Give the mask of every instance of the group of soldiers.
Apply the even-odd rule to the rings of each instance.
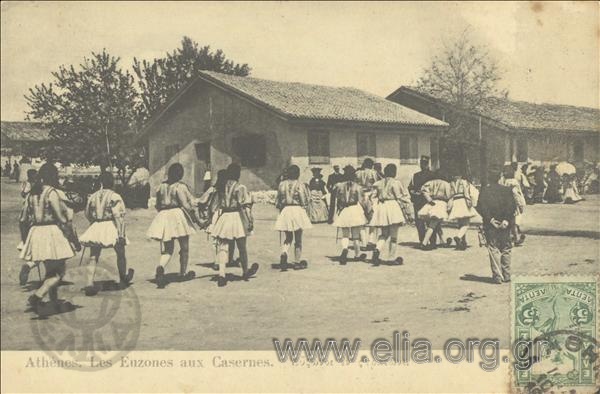
[[[372,159],[365,159],[358,171],[349,165],[331,175],[327,185],[331,192],[328,221],[341,232],[339,263],[346,266],[351,242],[355,260],[367,259],[364,252],[371,251],[371,263],[376,266],[385,261],[397,266],[403,264],[403,258],[396,253],[399,227],[407,223],[414,223],[417,228],[421,249],[435,250],[440,240],[448,246],[454,242],[457,249],[464,250],[470,219],[479,213],[483,218],[483,229],[488,247],[494,280],[499,283],[510,280],[510,233],[515,221],[517,208],[511,188],[495,182],[483,187],[481,193],[457,172],[448,183],[439,172],[429,170],[429,157],[423,155],[420,160],[421,171],[414,174],[407,189],[397,177],[397,166],[388,163],[382,171],[375,169]],[[24,202],[20,220],[22,240],[20,257],[27,262],[22,266],[19,281],[24,285],[32,268],[43,262],[46,268],[46,276],[41,286],[28,299],[30,306],[38,312],[45,296],[49,294],[51,306],[58,304],[57,287],[65,272],[65,262],[84,247],[90,250],[85,295],[94,296],[99,292],[94,283],[94,275],[102,250],[110,248],[115,250],[121,288],[131,284],[134,272],[127,264],[125,249],[129,242],[126,234],[125,215],[126,211],[123,199],[114,189],[113,174],[104,171],[98,179],[97,188],[87,199],[84,211],[90,225],[79,238],[72,225],[74,211],[69,198],[59,185],[57,168],[48,162],[29,179],[22,191]],[[156,190],[156,215],[147,232],[148,237],[160,242],[160,256],[155,272],[155,282],[160,289],[167,284],[165,271],[174,251],[175,240],[179,246],[179,280],[191,280],[196,274],[188,269],[189,253],[189,238],[199,226],[210,235],[214,245],[218,287],[225,286],[229,280],[225,268],[232,266],[234,250],[238,251],[244,281],[258,273],[259,265],[248,263],[247,237],[253,233],[252,198],[246,187],[240,183],[241,166],[233,164],[218,172],[216,182],[198,199],[194,198],[188,186],[182,182],[184,170],[180,163],[169,166],[167,178]],[[280,212],[273,228],[284,235],[280,256],[280,270],[307,268],[308,263],[302,256],[303,231],[313,227],[306,210],[311,198],[308,186],[300,181],[300,167],[291,164],[278,184],[276,205]],[[440,224],[446,220],[458,222],[456,237],[443,241]]]

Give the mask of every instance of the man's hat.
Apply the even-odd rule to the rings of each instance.
[[[318,174],[320,173],[322,169],[318,167],[315,167],[311,169],[312,173],[314,174]]]
[[[343,169],[344,173],[347,174],[354,174],[355,172],[355,168],[351,165],[346,165]]]
[[[427,162],[427,164],[430,160],[430,157],[426,155],[421,155],[420,160],[422,162]]]

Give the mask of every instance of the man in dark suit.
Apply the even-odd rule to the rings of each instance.
[[[428,156],[422,155],[420,159],[420,165],[421,171],[414,174],[408,187],[414,209],[415,217],[415,225],[418,231],[419,243],[422,243],[426,230],[426,225],[424,221],[418,218],[418,212],[427,202],[421,192],[421,189],[424,184],[434,178],[434,174],[429,167],[430,158]],[[435,245],[436,242],[436,236],[434,232],[430,242]]]
[[[334,172],[329,175],[327,181],[326,187],[330,195],[329,212],[329,222],[332,222],[335,214],[333,207],[334,205],[334,201],[335,197],[333,192],[336,184],[344,180],[343,174],[340,173],[340,169],[339,165],[334,165],[333,168]]]
[[[489,184],[482,188],[476,209],[483,219],[483,227],[489,255],[493,280],[497,283],[510,282],[511,246],[510,230],[514,222],[514,214],[516,209],[516,205],[511,188],[498,184],[500,169],[493,169],[488,176]]]

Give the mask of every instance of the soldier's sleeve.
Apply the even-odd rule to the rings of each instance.
[[[91,223],[93,221],[92,208],[92,197],[91,195],[86,204],[85,215],[88,220]]]
[[[428,203],[432,201],[432,199],[430,193],[430,184],[431,183],[427,182],[421,187],[420,191],[423,196]]]
[[[117,229],[119,238],[125,238],[125,221],[124,219],[126,211],[125,205],[123,200],[121,196],[115,193],[112,194],[110,203],[111,205],[111,209],[113,216]]]
[[[238,199],[239,204],[244,207],[247,206],[251,206],[252,204],[252,200],[251,196],[246,187],[246,186],[240,184],[237,191]]]

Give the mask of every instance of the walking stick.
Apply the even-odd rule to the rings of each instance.
[[[36,264],[37,269],[40,282],[42,282],[41,271],[40,267],[40,263],[38,261]]]

